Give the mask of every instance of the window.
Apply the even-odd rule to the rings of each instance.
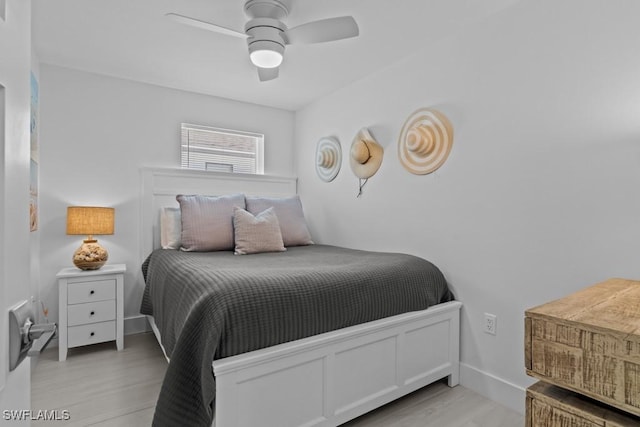
[[[181,164],[183,168],[222,172],[257,174],[264,174],[263,154],[264,135],[254,133],[194,125],[182,123],[181,128]]]

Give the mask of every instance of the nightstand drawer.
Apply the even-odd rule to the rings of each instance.
[[[74,304],[98,301],[115,299],[116,295],[116,280],[112,279],[107,280],[93,281],[86,281],[74,283],[69,283],[68,288],[68,304]]]
[[[116,339],[116,321],[109,321],[86,325],[69,327],[67,342],[69,348],[109,341]]]
[[[68,318],[67,322],[68,326],[74,326],[107,321],[116,319],[116,300],[107,300],[93,303],[79,304],[68,307]]]

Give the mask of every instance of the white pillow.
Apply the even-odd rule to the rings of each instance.
[[[179,208],[170,207],[166,207],[161,209],[160,228],[161,245],[162,249],[179,249],[181,245],[181,234],[182,228],[180,210]]]
[[[239,255],[260,253],[265,252],[281,252],[286,250],[284,246],[279,223],[274,208],[269,208],[255,216],[245,210],[236,207],[234,210],[234,219],[233,219],[235,238],[235,254]]]

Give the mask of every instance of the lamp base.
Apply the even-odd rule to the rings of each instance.
[[[81,246],[76,250],[73,256],[73,262],[76,267],[82,270],[96,270],[102,267],[108,259],[108,251],[98,244],[96,240],[85,240]]]

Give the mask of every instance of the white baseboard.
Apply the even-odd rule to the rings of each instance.
[[[136,316],[132,316],[124,319],[124,335],[129,335],[147,332],[151,331],[149,324],[145,315],[138,315]]]
[[[470,389],[523,415],[525,411],[525,405],[526,391],[523,387],[516,385],[494,375],[485,372],[464,363],[460,363],[460,384],[465,387]]]

